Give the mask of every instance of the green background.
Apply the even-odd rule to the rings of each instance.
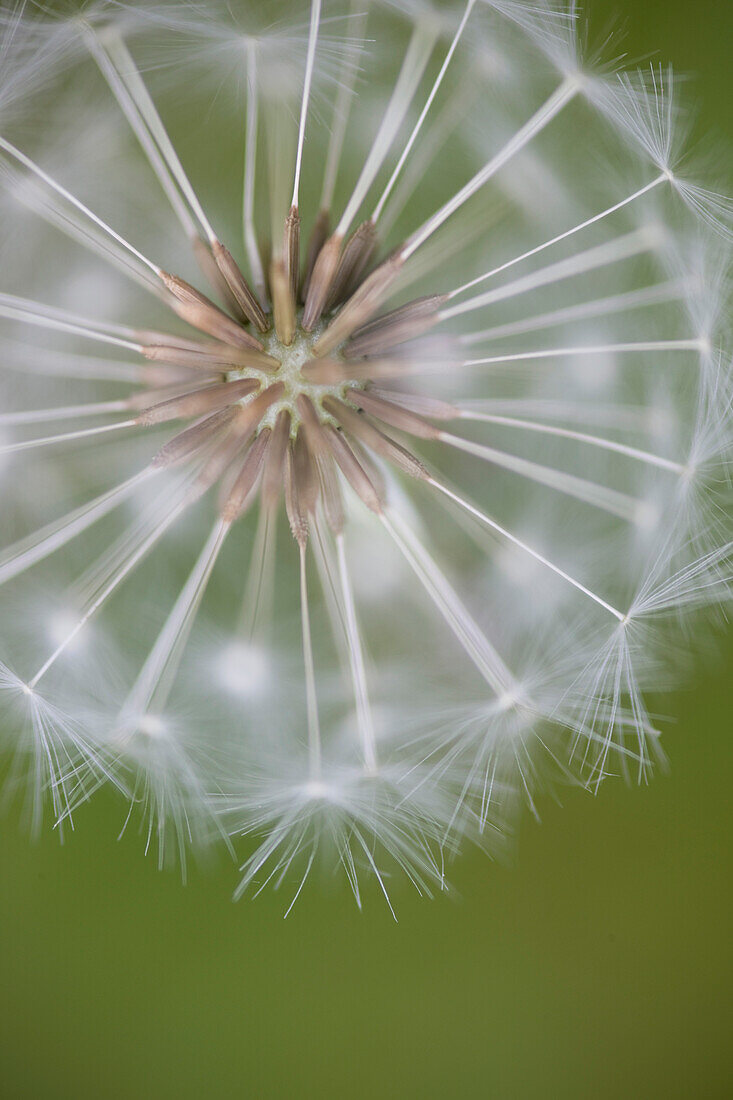
[[[501,866],[469,853],[453,869],[455,895],[427,903],[401,890],[397,925],[374,899],[360,914],[344,889],[306,891],[290,919],[283,921],[283,899],[271,893],[234,905],[229,900],[234,875],[227,864],[193,871],[187,887],[143,857],[135,832],[114,844],[120,807],[102,799],[81,816],[79,832],[63,847],[49,834],[32,846],[11,817],[4,819],[0,844],[0,1095],[4,1098],[257,1097],[619,1097],[714,1098],[732,1094],[729,1015],[732,954],[728,916],[732,900],[730,840],[732,645],[714,668],[699,672],[690,691],[663,701],[664,712],[675,717],[664,738],[672,769],[644,790],[608,782],[597,796],[568,790],[561,806],[545,801],[540,824],[524,819],[515,866]],[[727,0],[596,0],[597,24],[614,11],[625,19],[632,57],[659,56],[696,75],[690,93],[701,101],[700,125],[731,139],[729,59],[733,12]]]

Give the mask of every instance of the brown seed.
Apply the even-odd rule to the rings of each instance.
[[[404,262],[397,253],[380,265],[362,284],[346,303],[313,347],[314,354],[319,357],[327,355],[370,319],[385,299]]]
[[[260,432],[249,449],[231,488],[220,500],[219,505],[221,517],[225,522],[232,523],[245,512],[252,502],[263,467],[263,463],[272,433],[269,428]]]
[[[262,343],[225,313],[209,299],[179,277],[162,271],[160,277],[175,299],[171,306],[179,316],[193,326],[221,341],[240,347],[247,347],[262,350]]]
[[[319,495],[319,485],[316,466],[313,455],[309,447],[306,433],[301,429],[297,434],[294,446],[294,470],[299,500],[308,514],[315,511]]]
[[[334,535],[342,534],[345,521],[343,503],[337,472],[331,450],[326,440],[324,432],[324,451],[317,456],[316,463],[319,477],[321,498],[327,523]]]
[[[228,312],[239,321],[246,322],[247,318],[239,306],[215,260],[208,242],[199,237],[195,237],[192,241],[193,251],[200,269],[202,273],[225,306]]]
[[[286,454],[290,438],[291,422],[290,413],[286,410],[281,410],[277,417],[268,448],[263,472],[261,492],[263,507],[272,508],[277,503],[283,483]]]
[[[301,368],[301,373],[306,380],[318,384],[331,385],[350,380],[353,376],[341,361],[329,358],[320,358],[307,361]]]
[[[348,444],[374,487],[381,501],[385,502],[387,498],[387,488],[385,478],[382,470],[373,459],[371,453],[355,438],[351,438]]]
[[[243,315],[248,319],[262,332],[266,332],[269,327],[266,316],[255,295],[249,286],[240,268],[226,247],[217,240],[212,243],[212,252],[217,268],[223,277],[230,292]]]
[[[334,371],[333,383],[348,380],[359,381],[384,380],[394,378],[400,378],[421,372],[420,367],[422,361],[399,357],[385,358],[380,358],[360,360],[348,360],[342,364],[342,374],[337,378]],[[315,372],[312,381],[320,381]],[[331,361],[327,358],[323,361],[327,363]]]
[[[337,270],[327,299],[326,308],[333,309],[356,290],[374,251],[377,241],[377,234],[374,222],[370,219],[359,225],[347,242],[341,254]]]
[[[211,458],[206,468],[216,472],[212,477],[210,484],[226,473],[258,427],[263,416],[269,407],[282,393],[282,384],[278,383],[266,390],[248,403],[231,409],[232,415],[223,434],[224,442]],[[230,488],[234,479],[229,479],[227,484]]]
[[[202,419],[176,435],[159,449],[151,463],[154,468],[169,468],[189,459],[194,456],[219,436],[223,439],[225,429],[229,428],[234,420],[235,410],[230,406]]]
[[[221,373],[213,373],[209,376],[189,368],[160,365],[153,366],[143,365],[137,370],[137,377],[140,383],[151,388],[160,388],[180,384],[190,388],[199,387],[207,381],[223,381],[224,379]]]
[[[324,427],[311,400],[302,393],[295,402],[302,421],[302,430],[317,473],[327,522],[335,534],[343,529],[343,509],[331,452],[324,431]]]
[[[308,446],[314,456],[325,453],[326,445],[322,430],[322,423],[310,398],[301,393],[296,400],[296,406],[302,421]]]
[[[347,392],[348,399],[353,404],[387,424],[399,430],[420,438],[433,440],[441,438],[441,430],[421,416],[409,410],[394,404],[383,397],[372,392],[351,388]]]
[[[460,369],[465,357],[465,352],[458,348],[452,337],[438,337],[429,335],[415,340],[386,356],[369,357],[365,359],[347,359],[344,364],[347,374],[354,380],[370,380],[400,378],[435,373],[447,373]]]
[[[248,434],[256,428],[267,410],[273,403],[281,397],[284,391],[283,383],[277,382],[268,387],[249,402],[240,406],[236,409],[235,430],[241,434]]]
[[[227,405],[233,404],[259,388],[259,382],[253,378],[238,381],[221,383],[194,390],[156,404],[140,413],[136,420],[142,425],[149,426],[175,419],[183,419],[205,415]]]
[[[393,404],[409,410],[421,416],[441,420],[451,420],[460,418],[461,412],[458,407],[444,400],[420,394],[406,393],[388,390],[381,390],[375,387],[370,387],[368,393],[382,398]]]
[[[311,275],[302,318],[302,326],[305,331],[311,331],[319,321],[331,289],[332,283],[338,268],[341,247],[343,238],[336,233],[326,241],[320,250]]]
[[[153,330],[139,329],[135,331],[135,338],[144,346],[161,346],[178,349],[195,351],[206,345],[199,340],[167,333],[163,333]]]
[[[244,437],[234,429],[234,420],[222,429],[210,456],[205,463],[197,479],[198,483],[203,489],[207,489],[217,482],[231,470],[233,464],[242,453],[247,444],[251,434]]]
[[[203,383],[217,384],[224,380],[220,376],[202,380],[201,376],[197,375],[193,379],[189,374],[186,380],[178,379],[133,394],[127,399],[126,404],[128,408],[140,411],[148,409],[172,398],[189,393],[195,388],[200,389]]]
[[[239,325],[225,314],[220,315],[213,313],[211,307],[206,306],[195,303],[184,303],[176,302],[173,307],[178,316],[192,326],[222,342],[229,343],[236,347],[243,348],[261,350],[263,345]]]
[[[308,245],[303,276],[303,297],[307,300],[311,277],[317,259],[328,237],[330,225],[330,211],[321,209],[318,214],[312,229]]]
[[[433,295],[417,299],[373,320],[358,330],[346,346],[344,352],[347,356],[356,358],[379,354],[388,350],[395,346],[421,335],[438,322],[440,310],[447,298],[442,295]]]
[[[182,348],[157,344],[144,345],[141,352],[148,360],[164,362],[176,366],[210,370],[214,368],[227,369],[243,369],[250,368],[265,371],[274,371],[280,368],[279,361],[263,352],[248,348],[235,348],[223,343],[202,343],[196,348]]]
[[[285,467],[285,505],[291,531],[301,550],[306,547],[309,531],[309,526],[307,509],[299,497],[299,488],[295,464],[295,446],[292,440],[286,452]]]
[[[344,476],[356,493],[368,508],[378,514],[382,512],[382,501],[376,488],[363,466],[342,434],[332,425],[325,425],[324,433],[333,455]]]
[[[368,448],[381,455],[409,475],[421,480],[428,480],[430,475],[425,467],[415,456],[382,432],[365,417],[335,398],[329,396],[323,399],[323,407],[335,417],[347,432],[363,442]]]
[[[295,300],[282,261],[274,260],[270,267],[270,290],[272,299],[276,333],[278,338],[283,345],[290,346],[294,338],[296,323]]]
[[[299,292],[300,240],[300,227],[301,221],[298,207],[294,205],[290,210],[285,222],[283,241],[283,265],[291,296],[294,304],[298,302]]]

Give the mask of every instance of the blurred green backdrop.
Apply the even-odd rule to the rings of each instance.
[[[194,872],[187,887],[143,858],[135,832],[114,844],[120,808],[103,799],[80,817],[79,831],[63,848],[48,834],[35,846],[6,818],[0,844],[0,989],[0,1094],[4,1099],[174,1097],[408,1097],[721,1098],[732,1093],[729,1015],[733,957],[728,917],[733,895],[730,857],[732,644],[715,669],[699,672],[691,691],[664,701],[663,711],[676,717],[664,736],[672,771],[643,790],[608,782],[597,797],[567,791],[562,807],[546,801],[541,825],[524,820],[515,867],[496,866],[470,853],[452,869],[457,894],[429,903],[400,891],[398,926],[374,899],[360,915],[344,890],[306,891],[290,920],[282,921],[283,901],[273,893],[235,905],[228,901],[234,877],[230,865]],[[733,6],[720,0],[590,0],[600,23],[614,12],[626,20],[628,48],[633,57],[658,56],[697,77],[689,92],[701,101],[700,126],[731,138],[729,62]]]

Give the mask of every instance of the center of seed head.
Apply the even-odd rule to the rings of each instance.
[[[282,343],[273,328],[265,338],[265,352],[280,361],[281,366],[277,376],[286,386],[297,384],[301,377],[301,367],[313,357],[312,349],[318,338],[323,328],[322,323],[311,332],[305,332],[298,322],[292,342],[289,346]]]
[[[263,388],[275,382],[281,383],[284,388],[283,395],[268,408],[258,426],[259,430],[273,428],[280,412],[287,411],[291,419],[291,437],[296,437],[301,420],[297,405],[298,396],[304,395],[310,399],[323,423],[335,423],[334,418],[322,408],[322,399],[327,396],[343,397],[348,387],[355,383],[347,381],[324,384],[313,381],[303,374],[302,368],[314,359],[313,348],[327,325],[327,321],[322,321],[309,332],[302,328],[299,313],[292,342],[288,345],[284,344],[278,336],[273,323],[263,338],[263,351],[281,364],[279,369],[271,373],[261,373],[261,380]],[[229,381],[234,381],[260,373],[249,368],[245,371],[230,371],[227,376]]]

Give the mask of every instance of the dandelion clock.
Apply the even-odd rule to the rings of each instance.
[[[451,865],[466,846],[500,849],[540,791],[572,783],[594,791],[613,777],[644,782],[665,759],[647,695],[675,685],[730,592],[731,349],[726,328],[733,209],[720,180],[685,154],[686,114],[671,70],[625,68],[614,39],[595,41],[572,4],[511,0],[141,4],[110,2],[9,5],[0,16],[0,201],[2,214],[0,476],[0,696],[7,801],[34,829],[83,827],[85,803],[109,787],[120,805],[120,829],[135,830],[162,865],[221,847],[240,867],[236,896],[279,885],[290,908],[306,883],[341,870],[358,902],[367,888],[392,898],[404,878],[425,895],[449,889]]]

